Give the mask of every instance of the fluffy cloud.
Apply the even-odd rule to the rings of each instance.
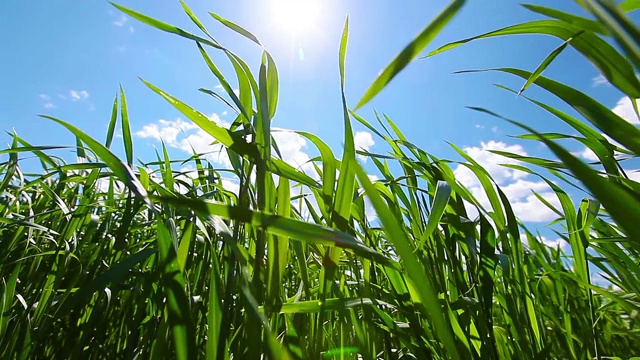
[[[592,79],[592,85],[593,87],[597,87],[603,85],[609,84],[609,82],[603,75],[599,75],[593,78]]]
[[[556,248],[561,247],[559,248],[564,249],[569,245],[567,242],[560,238],[553,240],[543,236],[537,236],[536,238],[545,245],[552,248]],[[528,239],[526,235],[527,234],[522,234],[521,233],[520,238],[523,243],[528,244]]]
[[[295,132],[287,131],[283,129],[273,128],[273,132],[272,135],[277,145],[283,160],[299,170],[303,171],[308,175],[317,179],[318,175],[313,165],[310,161],[310,157],[304,150],[308,146],[305,138]]]
[[[78,101],[87,99],[89,97],[89,93],[87,91],[83,90],[75,90],[71,89],[69,92],[69,95],[72,101]]]
[[[39,94],[38,96],[43,102],[43,104],[44,108],[49,109],[53,108],[55,107],[50,96],[46,94]]]
[[[118,27],[122,27],[126,24],[127,20],[127,17],[123,14],[121,14],[117,19],[112,22],[113,25]]]
[[[577,155],[588,161],[599,161],[598,157],[596,155],[590,148],[586,147],[584,147],[586,148],[582,151],[576,154]]]
[[[224,146],[215,143],[214,138],[192,123],[178,119],[176,120],[161,120],[146,125],[140,130],[135,133],[136,137],[164,141],[168,146],[179,149],[189,154],[194,150],[198,153],[203,154],[210,161],[229,169],[231,165]],[[272,134],[284,161],[313,177],[317,178],[318,176],[313,165],[310,161],[310,157],[305,150],[307,146],[305,138],[294,132],[274,128]],[[222,127],[229,127],[230,123],[221,120],[217,114],[213,114],[210,119]]]
[[[615,107],[611,110],[616,114],[630,123],[635,125],[640,124],[640,120],[634,110],[632,100],[628,97],[622,97],[617,103]]]
[[[628,169],[630,170],[625,170],[625,172],[629,179],[634,181],[636,182],[640,182],[640,169]]]
[[[629,97],[622,97],[617,103],[615,107],[611,110],[616,114],[630,123],[634,125],[640,125],[640,120],[634,110],[633,105]],[[593,151],[586,147],[585,147],[583,151],[573,154],[579,156],[588,161],[598,161],[597,157]],[[614,140],[609,136],[603,133],[601,135],[605,137],[610,144],[623,148],[621,144]],[[620,155],[617,151],[615,155]]]
[[[550,221],[556,218],[556,214],[540,201],[532,192],[533,191],[555,206],[560,207],[559,201],[550,187],[544,181],[533,181],[528,173],[502,166],[501,164],[523,165],[520,161],[504,157],[490,152],[492,150],[514,153],[523,156],[528,156],[522,145],[509,145],[505,143],[492,140],[488,142],[481,142],[480,146],[467,147],[463,150],[487,171],[509,199],[514,212],[519,219],[530,222],[541,222]],[[454,170],[456,178],[461,184],[467,187],[485,209],[491,209],[489,200],[473,172],[463,165],[458,165]],[[470,205],[468,209],[470,216],[475,216],[478,212]]]
[[[178,119],[173,121],[161,119],[155,123],[148,124],[134,134],[138,137],[164,141],[168,146],[179,149],[189,154],[196,152],[205,156],[210,161],[221,165],[226,168],[231,167],[225,148],[221,144],[216,144],[214,138],[198,127],[195,124]],[[229,127],[230,124],[221,120],[216,114],[213,114],[210,119],[222,127]]]
[[[372,136],[370,132],[362,131],[358,131],[354,136],[354,143],[356,150],[367,151],[367,153],[375,143]],[[362,155],[357,155],[361,160],[366,162],[367,157]]]

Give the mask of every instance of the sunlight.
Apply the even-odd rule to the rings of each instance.
[[[285,31],[297,34],[308,32],[318,21],[321,8],[318,0],[272,0],[271,11],[272,17],[278,25]]]

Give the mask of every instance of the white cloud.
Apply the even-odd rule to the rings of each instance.
[[[520,161],[501,156],[490,152],[492,150],[514,153],[523,156],[528,156],[522,145],[511,145],[493,140],[488,142],[481,142],[480,146],[467,147],[463,150],[487,171],[509,199],[514,212],[520,220],[531,222],[542,222],[556,219],[556,214],[540,201],[532,192],[533,191],[555,206],[560,207],[559,201],[550,187],[544,181],[534,181],[529,179],[530,175],[525,172],[501,166],[503,164],[523,165]],[[480,203],[487,210],[491,208],[489,200],[480,183],[472,171],[463,165],[458,165],[454,170],[454,174],[459,182],[469,189],[471,193]],[[474,206],[468,206],[469,216],[475,216],[477,212]]]
[[[566,248],[569,244],[561,238],[558,238],[554,240],[552,240],[544,236],[537,236],[536,238],[541,242],[548,247],[554,248],[558,248],[558,246],[562,249]],[[528,244],[528,239],[526,235],[527,234],[522,234],[521,233],[520,238],[523,243]]]
[[[214,89],[218,89],[216,90],[223,91],[224,89],[224,87],[220,84],[218,84],[214,86]],[[237,88],[232,88],[232,90],[236,96],[239,96],[239,89]]]
[[[51,98],[49,95],[45,94],[39,94],[38,96],[43,102],[43,104],[44,108],[48,109],[55,108],[55,106],[53,102],[52,103]]]
[[[617,103],[615,107],[611,110],[616,114],[630,123],[636,125],[640,125],[640,120],[634,110],[633,105],[629,97],[622,97]],[[585,147],[583,151],[573,154],[579,156],[588,161],[598,161],[596,154],[591,150],[589,148]],[[608,142],[615,146],[619,147],[624,148],[620,143],[614,140],[609,136],[603,133],[600,134],[606,138]],[[618,151],[613,155],[621,155]]]
[[[134,34],[135,30],[133,26],[129,26],[129,30],[132,34],[133,32]]]
[[[369,151],[370,149],[375,143],[372,136],[370,132],[362,131],[358,131],[354,136],[354,143],[356,150]],[[366,161],[368,157],[361,155],[357,155],[362,161]]]
[[[182,132],[198,128],[194,123],[184,121],[180,119],[174,121],[170,121],[161,119],[157,123],[153,123],[143,126],[142,130],[136,132],[135,135],[142,138],[152,138],[159,141],[163,140],[170,145],[176,144],[177,136]]]
[[[282,129],[274,128],[272,135],[277,144],[279,150],[283,160],[297,169],[301,170],[308,175],[317,179],[318,175],[313,165],[310,161],[310,156],[302,149],[305,149],[307,145],[306,139],[297,133]]]
[[[486,128],[485,127],[485,126],[478,124],[477,125],[476,123],[475,128],[482,129]]]
[[[602,85],[609,84],[609,82],[603,75],[599,75],[593,78],[592,79],[592,85],[593,87],[597,87]]]
[[[163,140],[168,146],[179,149],[189,154],[194,150],[198,153],[204,153],[206,158],[213,163],[219,164],[227,168],[231,167],[225,148],[219,144],[213,144],[216,140],[193,123],[178,119],[176,120],[161,120],[146,125],[140,130],[134,133],[137,137],[151,139],[158,141]],[[303,171],[308,175],[318,179],[318,174],[310,161],[310,157],[305,151],[307,144],[305,138],[294,132],[273,128],[273,137],[276,142],[283,160],[298,169]],[[217,114],[213,114],[210,119],[219,125],[228,128],[231,124],[220,119]]]
[[[586,147],[585,148],[581,153],[580,151],[577,155],[588,161],[597,161],[599,160],[595,153],[590,149],[590,148]]]
[[[73,102],[87,99],[89,97],[89,93],[87,91],[83,90],[75,90],[71,89],[69,92],[71,99]]]
[[[622,97],[617,103],[615,107],[611,110],[616,114],[630,123],[635,125],[640,124],[640,120],[635,112],[631,99],[628,97]]]
[[[636,182],[640,182],[640,169],[628,169],[630,170],[625,170],[625,172],[629,179],[634,181]]]
[[[123,27],[127,21],[127,17],[125,15],[121,14],[117,19],[112,22],[112,24],[118,27]]]
[[[134,133],[137,137],[153,139],[157,141],[163,140],[167,146],[179,149],[191,155],[194,150],[198,153],[203,154],[211,162],[223,165],[226,168],[230,168],[231,164],[226,154],[225,148],[219,144],[214,144],[215,140],[208,134],[193,123],[184,121],[180,119],[171,121],[161,119],[155,123],[147,124],[140,130]],[[229,127],[231,124],[221,121],[217,114],[212,114],[211,120],[224,127]]]

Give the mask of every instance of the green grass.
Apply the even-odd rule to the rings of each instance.
[[[632,98],[640,98],[640,82],[635,75],[640,69],[640,33],[624,13],[640,7],[637,1],[626,1],[618,7],[604,0],[584,0],[580,3],[595,16],[588,19],[531,4],[528,9],[552,18],[506,28],[476,38],[528,33],[556,36],[564,42],[531,71],[510,68],[492,69],[522,78],[524,86],[517,92],[581,135],[544,133],[479,107],[478,116],[496,116],[520,126],[526,133],[519,137],[546,144],[557,158],[542,159],[502,153],[532,166],[536,171],[517,165],[507,165],[539,176],[551,186],[561,204],[554,222],[558,235],[570,243],[570,253],[546,246],[515,217],[508,198],[479,164],[455,147],[480,182],[492,206],[486,209],[455,178],[449,160],[440,159],[411,144],[389,117],[376,115],[377,128],[351,108],[344,94],[348,20],[345,24],[339,54],[344,116],[344,150],[338,157],[315,134],[299,133],[317,147],[319,156],[312,160],[319,175],[317,180],[280,159],[269,129],[278,103],[278,74],[275,62],[265,49],[256,75],[245,61],[217,42],[183,2],[185,12],[203,34],[199,36],[117,5],[118,9],[146,24],[195,42],[194,47],[225,90],[223,94],[201,89],[225,103],[237,116],[230,128],[220,127],[194,108],[144,80],[144,84],[227,148],[232,170],[217,169],[200,153],[185,159],[170,159],[165,145],[155,160],[136,161],[123,89],[115,100],[105,141],[94,139],[63,120],[44,116],[69,130],[76,138],[76,164],[53,154],[60,147],[36,146],[11,133],[12,145],[1,152],[9,160],[0,164],[0,358],[147,358],[274,359],[558,359],[627,358],[640,354],[640,326],[636,320],[640,306],[640,184],[626,177],[622,159],[640,156],[640,131],[582,92],[542,76],[566,47],[574,47],[616,87]],[[454,0],[376,79],[355,108],[366,104],[417,56],[465,3]],[[387,154],[365,153],[354,149],[352,121],[364,125],[390,146]],[[528,86],[539,86],[574,108],[582,117],[577,119],[526,96]],[[600,159],[596,164],[584,164],[556,141],[575,141],[590,148]],[[210,51],[222,52],[233,65],[238,94],[208,55]],[[371,182],[355,155],[367,155],[382,176]],[[261,47],[256,35],[212,13],[214,19]],[[580,204],[574,204],[562,186],[577,185],[587,194]],[[124,161],[111,152],[117,126],[123,133]],[[591,277],[595,266],[612,285],[599,287]],[[379,218],[370,222],[365,213],[365,200],[372,204]],[[24,161],[41,163],[37,173],[24,173]],[[236,178],[238,190],[224,189],[222,177]],[[474,38],[443,46],[428,56],[452,49]],[[479,216],[470,219],[465,203],[478,207]],[[188,165],[196,170],[186,174],[177,170]],[[607,134],[621,145],[610,143],[601,133]]]

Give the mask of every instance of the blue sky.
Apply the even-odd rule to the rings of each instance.
[[[223,123],[234,120],[221,103],[197,91],[199,87],[214,89],[218,82],[209,71],[192,42],[156,30],[121,14],[106,1],[43,1],[25,0],[0,3],[0,48],[2,57],[0,97],[0,129],[17,133],[34,144],[74,144],[74,138],[62,128],[35,115],[46,114],[69,121],[98,139],[104,139],[114,96],[120,83],[126,91],[135,143],[135,158],[152,161],[159,134],[169,143],[172,157],[188,157],[181,147],[185,138],[175,130],[181,125],[191,140],[208,146],[197,130],[178,120],[182,116],[138,80],[139,76]],[[350,14],[350,34],[346,77],[348,102],[354,106],[380,70],[446,5],[447,1],[402,1],[380,0],[376,2],[326,0],[313,11],[314,15],[296,35],[272,12],[273,1],[209,1],[191,0],[187,3],[218,40],[245,59],[255,70],[260,62],[260,48],[215,22],[206,12],[212,11],[247,28],[260,38],[277,62],[280,75],[280,102],[274,122],[275,127],[313,132],[340,153],[342,126],[337,55],[340,35],[346,14]],[[497,168],[498,159],[483,150],[504,149],[539,156],[549,154],[541,145],[517,141],[508,136],[522,133],[516,128],[465,108],[469,105],[484,107],[544,131],[568,131],[560,123],[524,100],[490,85],[497,82],[518,89],[522,81],[495,73],[452,75],[457,70],[510,66],[531,70],[560,43],[559,39],[537,36],[519,36],[478,41],[437,56],[414,62],[359,114],[374,123],[373,109],[388,115],[413,142],[441,158],[459,159],[446,142],[457,144],[482,162],[510,192],[521,215],[537,226],[551,220],[549,213],[537,212],[541,205],[531,201],[530,188],[542,192],[549,190],[534,178]],[[470,1],[428,48],[516,23],[541,18],[512,0]],[[544,74],[586,92],[611,108],[624,106],[621,94],[609,85],[597,83],[598,71],[570,48]],[[199,34],[182,10],[179,1],[120,0],[122,5]],[[300,138],[282,135],[278,138],[286,150],[287,161],[300,162],[317,152]],[[534,3],[572,12],[581,12],[572,1],[539,0]],[[532,87],[527,95],[573,113],[552,96]],[[356,140],[376,152],[387,151],[380,141],[362,132]],[[234,79],[233,70],[222,55],[211,51],[211,55],[228,79]],[[475,183],[460,169],[460,176],[472,190]]]

